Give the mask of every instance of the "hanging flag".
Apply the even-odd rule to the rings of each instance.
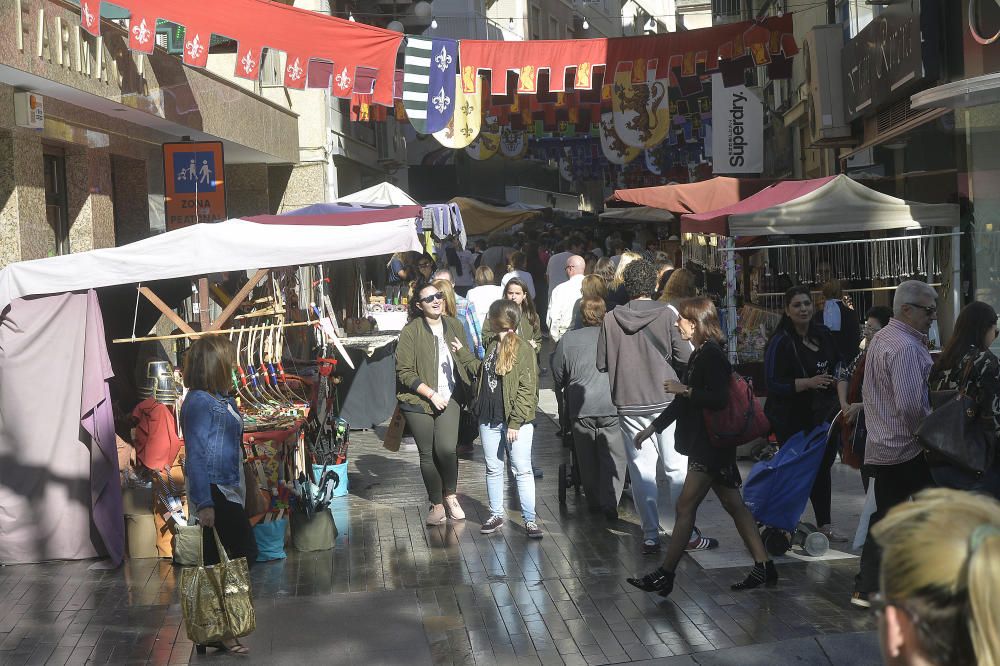
[[[500,151],[503,156],[510,159],[521,159],[527,151],[527,137],[525,132],[520,130],[513,130],[508,126],[501,129],[500,142]]]
[[[128,44],[131,50],[148,54],[154,51],[157,19],[184,26],[183,61],[188,66],[204,67],[207,63],[208,49],[212,35],[226,36],[238,43],[235,70],[236,76],[252,79],[258,78],[263,47],[286,52],[285,84],[293,88],[303,88],[311,60],[331,62],[344,87],[333,86],[333,93],[349,98],[352,92],[371,93],[375,103],[390,106],[393,98],[393,77],[398,49],[403,37],[401,33],[289,6],[283,3],[250,0],[113,0],[114,5],[127,11],[129,23]],[[81,27],[92,35],[101,37],[102,25],[100,20],[101,0],[82,0],[81,5]],[[375,74],[373,89],[371,78],[358,72],[366,68]],[[357,91],[353,89],[357,81],[361,85]]]
[[[714,174],[745,173],[759,173],[763,171],[764,139],[763,125],[764,117],[762,102],[757,95],[742,85],[725,88],[721,74],[714,74],[712,80],[712,118],[713,128],[711,142]]]
[[[650,148],[660,144],[666,138],[670,128],[670,114],[668,100],[669,77],[656,79],[658,60],[645,61],[641,59],[633,62],[620,62],[615,72],[611,89],[611,96],[614,124],[617,136],[628,145],[638,148]]]
[[[601,146],[603,154],[610,163],[618,165],[623,165],[635,159],[642,151],[627,144],[618,136],[615,128],[613,115],[610,111],[601,115],[600,131],[601,135]]]
[[[445,128],[433,134],[441,145],[451,148],[464,148],[470,145],[480,133],[482,122],[482,110],[481,101],[482,79],[478,76],[478,83],[473,93],[466,93],[460,81],[460,76],[456,74],[455,83],[455,112]]]
[[[405,41],[403,87],[403,103],[414,129],[423,134],[432,134],[444,129],[454,114],[456,99],[456,76],[458,69],[458,42],[447,39],[428,39],[409,35]]]

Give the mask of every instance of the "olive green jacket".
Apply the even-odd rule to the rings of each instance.
[[[522,316],[519,321],[517,333],[523,340],[534,342],[534,348],[536,352],[541,351],[541,331],[531,325],[527,318]],[[488,316],[484,321],[482,329],[482,338],[484,346],[488,346],[490,342],[496,338],[497,334],[492,331],[491,325]]]
[[[507,419],[507,427],[516,429],[534,420],[538,402],[538,369],[535,351],[527,341],[521,338],[514,364],[510,372],[503,376],[502,390],[503,394],[504,412]],[[483,391],[484,378],[481,369],[484,363],[470,354],[463,363],[469,372],[478,375],[476,386],[477,395]],[[499,339],[495,336],[488,344],[486,351],[487,358],[497,346]]]
[[[438,347],[433,333],[424,318],[420,317],[407,323],[401,331],[396,350],[397,397],[403,411],[420,411],[426,414],[434,414],[435,410],[429,399],[423,397],[416,392],[421,382],[435,389],[438,381]],[[463,396],[461,386],[473,384],[473,376],[467,369],[467,360],[476,358],[464,345],[466,338],[464,328],[457,318],[442,315],[445,342],[449,345],[455,337],[464,344],[457,353],[452,353],[456,385],[454,398],[461,403]]]

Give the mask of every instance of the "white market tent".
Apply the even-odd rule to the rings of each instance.
[[[419,205],[406,192],[391,183],[383,182],[355,193],[338,198],[336,203],[343,204],[355,204],[402,205]]]
[[[0,311],[17,298],[45,294],[55,294],[101,287],[264,267],[310,264],[421,249],[415,230],[412,209],[359,212],[361,223],[347,221],[351,214],[332,216],[337,226],[292,222],[315,216],[267,218],[289,223],[260,223],[235,218],[220,223],[198,224],[118,247],[14,263],[0,271]],[[392,218],[409,213],[409,217]]]

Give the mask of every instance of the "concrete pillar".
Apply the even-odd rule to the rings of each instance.
[[[264,164],[226,164],[225,169],[225,180],[228,218],[233,218],[271,213],[268,189],[268,166]]]

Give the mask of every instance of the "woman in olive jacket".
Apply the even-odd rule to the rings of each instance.
[[[471,383],[463,364],[469,359],[476,360],[467,349],[449,350],[449,341],[466,338],[463,326],[458,320],[444,314],[444,295],[432,284],[420,282],[415,286],[410,303],[411,320],[401,331],[396,353],[397,395],[400,408],[417,444],[421,472],[431,505],[427,519],[427,525],[441,525],[450,517],[454,520],[463,520],[465,516],[457,497],[458,463],[457,448],[460,407],[456,400],[462,386]]]
[[[467,370],[478,373],[476,407],[487,470],[487,487],[491,517],[481,527],[481,534],[491,534],[504,524],[504,454],[509,454],[517,486],[526,533],[529,538],[540,538],[544,535],[536,523],[535,504],[535,487],[531,461],[533,426],[538,400],[538,368],[534,348],[517,334],[521,314],[520,307],[512,301],[504,299],[493,302],[489,310],[488,319],[496,337],[489,343],[483,362],[468,354]],[[461,344],[456,338],[451,347],[456,352],[461,351]]]

